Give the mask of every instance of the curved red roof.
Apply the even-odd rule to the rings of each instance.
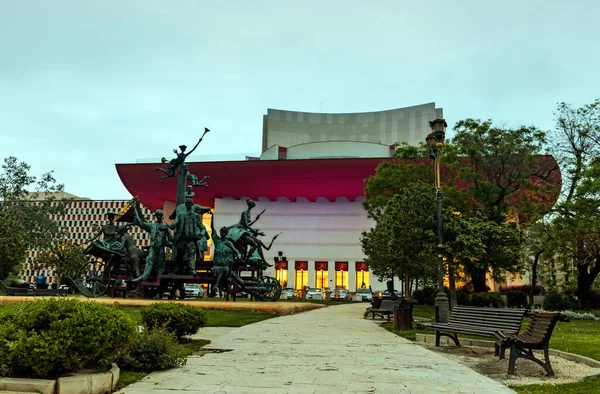
[[[218,162],[195,162],[187,163],[190,171],[201,179],[205,175],[210,177],[207,188],[202,187],[194,188],[194,203],[213,207],[215,198],[231,197],[237,199],[244,197],[255,199],[262,197],[272,200],[283,197],[293,201],[302,196],[312,202],[321,197],[333,202],[337,197],[345,197],[352,202],[356,197],[363,196],[364,180],[375,173],[377,164],[386,159],[380,158],[345,158],[339,159],[273,160],[261,160]],[[162,208],[165,201],[176,201],[176,178],[169,178],[160,183],[162,173],[153,171],[158,166],[167,167],[159,164],[117,164],[116,169],[124,185],[133,196],[139,196],[141,203],[151,210]]]
[[[339,197],[344,197],[351,201],[364,195],[364,180],[375,174],[376,167],[380,162],[395,159],[387,158],[339,158],[337,159],[259,160],[219,162],[195,162],[187,163],[191,173],[199,177],[209,176],[208,188],[200,187],[194,188],[195,195],[194,202],[201,205],[213,207],[215,198],[231,197],[237,199],[244,197],[255,199],[262,197],[273,201],[280,197],[284,197],[292,201],[303,197],[313,202],[320,197],[333,202]],[[141,203],[151,210],[163,208],[165,201],[176,201],[176,178],[168,178],[161,184],[160,179],[163,173],[153,171],[157,166],[166,167],[160,164],[117,164],[116,169],[124,185],[133,196],[139,196]],[[533,198],[544,202],[548,209],[552,207],[558,198],[561,185],[560,170],[551,174],[551,182],[545,184],[553,190],[538,190]],[[557,167],[555,159],[550,154],[538,157],[538,162],[543,168]],[[530,191],[521,196],[531,200]],[[520,205],[519,198],[515,198],[514,205]],[[429,162],[426,158],[415,159]],[[534,184],[540,181],[532,178]]]

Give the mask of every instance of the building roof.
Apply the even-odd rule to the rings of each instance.
[[[286,160],[263,160],[220,162],[197,162],[187,163],[191,173],[199,177],[209,176],[208,188],[196,188],[194,200],[197,204],[213,207],[215,198],[223,198],[230,197],[236,199],[247,198],[258,199],[262,197],[274,201],[282,197],[294,201],[301,197],[313,202],[321,197],[331,202],[342,196],[351,201],[364,195],[364,180],[375,174],[375,169],[380,162],[395,160],[388,158],[333,158],[329,159]],[[160,183],[162,173],[153,171],[159,164],[117,164],[116,169],[124,185],[133,196],[139,196],[141,204],[152,210],[162,209],[165,201],[176,201],[176,178],[169,178]],[[560,172],[556,172],[555,189],[552,193],[538,196],[550,207],[556,202],[560,191]],[[540,163],[549,160],[556,164],[553,156],[539,156]]]

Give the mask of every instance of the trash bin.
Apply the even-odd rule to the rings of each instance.
[[[397,330],[408,330],[412,329],[412,304],[404,304],[394,307],[393,318],[394,316],[394,328]]]

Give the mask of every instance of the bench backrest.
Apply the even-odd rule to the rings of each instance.
[[[491,329],[504,331],[510,333],[518,333],[527,310],[525,309],[501,308],[488,308],[464,306],[456,306],[452,311],[448,323],[451,324],[468,325],[473,328]]]
[[[393,311],[395,306],[396,307],[398,306],[404,301],[399,300],[393,301],[395,300],[382,300],[382,301],[378,309],[381,309]]]
[[[11,296],[20,295],[25,295],[29,293],[28,289],[24,288],[12,287],[6,287],[6,289],[7,295]]]
[[[569,320],[564,314],[558,313],[535,313],[523,335],[533,342],[544,343],[549,341],[553,330],[557,322],[562,321],[568,322]]]

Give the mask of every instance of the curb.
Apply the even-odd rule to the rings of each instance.
[[[567,360],[584,364],[596,368],[600,368],[600,361],[595,360],[584,356],[554,349],[549,349],[549,355],[563,358]],[[493,341],[464,338],[460,338],[461,344],[467,346],[490,347],[494,347],[494,343]],[[415,342],[435,343],[435,335],[429,334],[415,333]],[[440,337],[440,345],[454,345],[453,341],[446,337]]]
[[[74,393],[81,394],[100,394],[114,391],[120,376],[120,371],[117,365],[114,363],[109,371],[92,374],[76,374],[58,377],[56,380],[24,378],[0,378],[0,393],[5,392],[53,394],[70,394]]]

